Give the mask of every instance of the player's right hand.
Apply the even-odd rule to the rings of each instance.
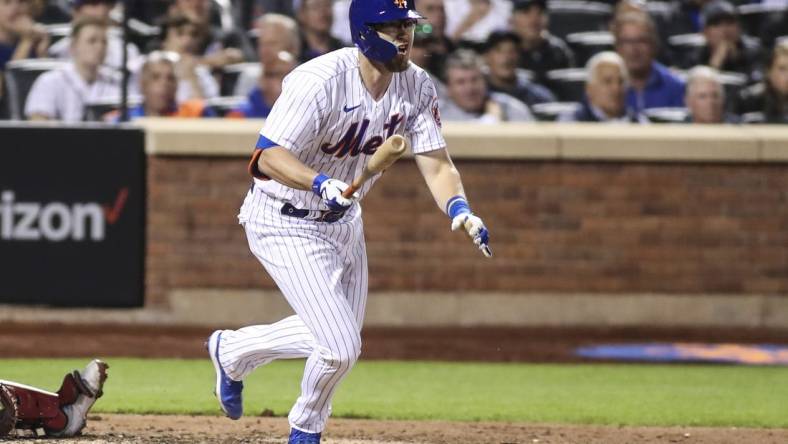
[[[489,233],[483,221],[477,216],[469,212],[456,215],[452,220],[451,229],[455,231],[462,228],[484,255],[486,257],[492,257],[492,251],[489,246]]]
[[[320,196],[327,207],[333,211],[346,211],[360,195],[354,193],[352,199],[346,198],[341,194],[350,186],[339,180],[330,178],[324,174],[320,174],[314,178],[312,187],[313,191]]]

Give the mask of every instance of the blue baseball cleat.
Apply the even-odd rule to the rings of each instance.
[[[310,433],[304,432],[296,429],[292,429],[289,437],[288,444],[320,444],[321,434],[319,433]]]
[[[216,377],[216,384],[214,393],[217,397],[221,408],[230,419],[237,420],[242,416],[243,412],[242,396],[243,384],[241,381],[235,381],[229,378],[223,369],[219,359],[219,344],[221,335],[221,331],[217,330],[212,333],[207,342],[206,345],[215,369]]]

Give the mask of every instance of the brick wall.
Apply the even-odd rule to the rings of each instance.
[[[438,211],[412,160],[404,160],[392,168],[363,203],[370,270],[370,289],[419,291],[467,289],[512,292],[541,291],[559,292],[752,293],[788,293],[788,168],[779,164],[693,164],[525,161],[457,161],[472,206],[489,224],[495,259],[486,261],[462,235],[450,232],[448,218]],[[245,175],[245,159],[236,157],[149,157],[148,250],[146,283],[148,305],[162,304],[167,291],[178,288],[276,288],[249,251],[235,215],[250,181]]]

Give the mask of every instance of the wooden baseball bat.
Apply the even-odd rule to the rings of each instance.
[[[401,135],[393,135],[381,144],[364,167],[360,175],[354,178],[349,187],[342,193],[344,197],[349,198],[369,179],[389,167],[403,155],[409,146],[409,141]]]

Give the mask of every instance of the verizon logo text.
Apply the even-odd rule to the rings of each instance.
[[[15,191],[5,190],[0,192],[0,241],[34,241],[43,240],[58,242],[69,240],[74,241],[101,241],[105,239],[107,224],[114,224],[120,217],[128,196],[128,188],[121,188],[112,207],[91,202],[83,203],[50,202],[46,203],[17,201]]]

